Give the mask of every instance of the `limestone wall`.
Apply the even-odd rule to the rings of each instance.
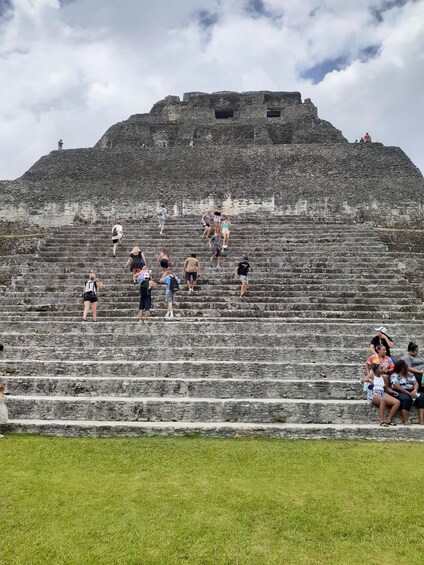
[[[217,204],[223,204],[225,213],[234,214],[257,211],[276,214],[303,214],[322,217],[343,216],[350,221],[372,221],[379,225],[390,225],[401,222],[423,223],[423,176],[401,149],[374,144],[338,144],[249,145],[137,148],[121,150],[101,148],[55,151],[43,157],[19,180],[0,183],[2,202],[0,218],[21,220],[47,226],[69,224],[76,218],[89,220],[142,217],[153,213],[161,200],[178,214],[194,213]]]

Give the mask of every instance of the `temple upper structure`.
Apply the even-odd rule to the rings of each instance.
[[[245,144],[275,145],[297,143],[347,143],[342,133],[328,122],[318,118],[316,106],[307,98],[303,103],[299,92],[280,92],[260,91],[243,93],[229,92],[218,92],[210,94],[194,92],[184,94],[182,102],[178,96],[168,96],[155,104],[149,114],[134,114],[127,120],[114,125],[104,134],[98,143],[98,147],[112,148],[143,144],[147,146],[174,146],[192,144],[224,145]]]

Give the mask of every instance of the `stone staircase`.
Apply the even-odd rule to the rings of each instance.
[[[422,343],[424,311],[420,300],[400,272],[393,256],[369,227],[316,221],[299,217],[235,218],[229,247],[218,270],[209,263],[210,251],[204,239],[198,218],[184,216],[170,219],[161,238],[155,219],[124,224],[126,239],[115,260],[111,257],[109,224],[75,225],[59,229],[51,235],[36,256],[22,264],[22,272],[0,299],[0,340],[5,344],[0,373],[9,383],[9,431],[34,431],[67,435],[89,434],[98,435],[189,434],[220,436],[383,438],[424,440],[424,430],[418,426],[383,429],[377,425],[377,411],[365,402],[359,382],[374,326],[384,321],[397,343],[394,353],[401,356],[410,338]],[[194,251],[202,262],[203,273],[195,293],[189,295],[183,282],[176,301],[175,320],[165,321],[164,287],[154,289],[152,318],[145,324],[134,319],[138,311],[138,291],[125,264],[131,247],[140,245],[157,280],[160,271],[155,258],[164,245],[172,251],[180,275],[184,258]],[[89,271],[94,271],[107,287],[99,296],[98,323],[81,323],[81,288]],[[239,283],[234,280],[234,266],[247,253],[254,269],[248,298],[239,300]]]

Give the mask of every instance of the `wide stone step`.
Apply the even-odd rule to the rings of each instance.
[[[167,347],[182,347],[192,343],[197,347],[212,347],[221,346],[230,349],[236,346],[243,346],[248,348],[275,347],[282,347],[299,349],[324,348],[336,349],[340,351],[349,350],[363,354],[368,351],[368,346],[373,334],[369,332],[368,339],[366,335],[355,336],[351,335],[319,334],[306,336],[302,333],[295,333],[283,335],[260,333],[245,334],[229,333],[223,328],[221,332],[213,334],[199,329],[195,332],[180,331],[165,336],[162,332],[154,331],[140,331],[135,334],[115,334],[102,332],[90,334],[84,331],[76,333],[74,327],[74,333],[67,332],[65,345],[63,335],[43,333],[39,331],[34,333],[10,334],[0,331],[0,341],[10,346],[53,347],[88,347],[114,347],[118,349],[124,347],[136,347],[143,346],[163,348],[165,343]],[[407,338],[397,340],[396,349],[407,347],[408,342]],[[424,338],[424,327],[420,336]]]
[[[382,297],[376,296],[375,292],[314,290],[309,289],[299,290],[287,290],[283,288],[270,288],[266,290],[259,286],[250,285],[248,296],[255,299],[270,298],[277,298],[283,301],[291,300],[295,302],[301,299],[307,300],[324,299],[340,302],[340,300],[360,300],[384,304],[388,303],[407,304],[411,302],[411,297],[405,297],[405,293],[401,291],[393,291],[385,293]],[[15,303],[22,301],[41,303],[47,293],[49,299],[63,300],[63,293],[66,292],[70,297],[81,296],[81,289],[77,290],[73,287],[54,288],[50,287],[42,288],[38,287],[38,290],[10,290],[1,297],[4,303]],[[113,289],[109,284],[106,292],[102,294],[102,298],[117,300],[127,300],[139,295],[139,287],[129,283],[123,288],[117,284]],[[198,284],[192,298],[200,297],[204,299],[223,298],[223,291],[214,285],[206,285]],[[225,298],[239,297],[240,289],[240,283],[225,290]],[[183,284],[179,286],[181,295],[187,294],[187,289]]]
[[[206,325],[203,320],[175,320],[174,323],[165,324],[159,319],[152,319],[146,325],[124,321],[99,322],[97,326],[93,324],[77,324],[73,321],[56,319],[50,320],[23,320],[9,321],[2,319],[0,331],[9,335],[18,335],[22,333],[35,333],[67,335],[71,334],[82,335],[102,335],[106,333],[113,336],[146,334],[158,331],[158,335],[169,336],[195,332],[210,335],[220,334],[225,335],[247,335],[266,334],[270,336],[304,335],[306,344],[310,336],[317,335],[325,335],[337,337],[348,336],[369,339],[374,335],[374,327],[381,324],[381,319],[375,318],[362,321],[291,318],[272,319],[224,320],[218,318],[209,320]],[[389,330],[391,336],[407,339],[412,335],[418,339],[424,335],[424,326],[419,322],[408,320],[400,322],[395,318],[385,320],[385,324]]]
[[[8,359],[55,360],[65,360],[84,359],[109,361],[117,361],[121,359],[128,361],[133,360],[169,361],[184,360],[196,360],[200,362],[213,361],[219,363],[220,358],[229,361],[257,361],[264,360],[283,361],[295,363],[298,351],[296,347],[267,347],[262,345],[258,348],[234,346],[230,347],[197,345],[194,339],[192,343],[188,342],[184,347],[176,347],[164,342],[158,346],[144,344],[142,339],[137,344],[117,347],[108,347],[96,346],[96,348],[85,345],[81,347],[71,347],[67,342],[60,346],[51,347],[47,344],[43,347],[32,347],[8,346]],[[308,352],[308,362],[337,362],[340,358],[340,348],[326,348],[314,349],[310,348]],[[343,361],[347,363],[364,363],[369,355],[365,346],[361,348],[343,351]]]
[[[347,286],[345,279],[340,282],[333,280],[325,282],[315,279],[301,280],[297,277],[273,283],[265,281],[257,282],[252,276],[249,293],[257,292],[280,292],[282,296],[286,295],[297,294],[303,295],[309,293],[323,293],[327,296],[331,293],[342,294],[346,291],[355,295],[372,295],[379,292],[385,297],[391,296],[408,295],[416,296],[407,283],[403,282],[399,284],[392,283],[392,285],[376,283],[365,285],[363,280],[351,280]],[[83,277],[78,276],[71,280],[64,280],[64,275],[59,275],[54,283],[32,284],[30,294],[73,292],[81,291],[84,283]],[[209,279],[205,279],[202,275],[196,287],[196,291],[221,293],[238,293],[240,289],[240,283],[228,278],[220,282]],[[116,292],[133,293],[139,289],[129,277],[119,281],[108,281],[106,292]],[[4,294],[5,296],[28,292],[28,285],[21,279],[16,279],[9,291]]]
[[[265,308],[251,307],[247,304],[241,305],[239,309],[212,308],[208,310],[203,308],[195,309],[187,309],[177,304],[174,313],[174,320],[167,320],[171,323],[183,319],[203,319],[208,322],[210,318],[249,320],[253,318],[287,319],[292,318],[340,320],[369,320],[371,325],[375,319],[382,319],[386,323],[385,319],[390,318],[394,311],[383,312],[379,309],[355,310],[313,310],[309,311],[283,308],[279,310]],[[68,311],[61,310],[55,311],[51,305],[39,305],[20,310],[19,314],[13,309],[9,310],[1,309],[3,319],[10,321],[20,320],[24,312],[28,320],[35,321],[41,318],[46,319],[53,319],[65,321],[70,320],[77,322],[81,321],[82,308]],[[97,316],[97,323],[104,321],[132,321],[137,315],[138,308],[136,304],[133,310],[112,310],[105,307],[98,309]],[[396,315],[398,322],[405,321],[416,321],[424,319],[424,313],[420,311],[416,313],[400,312]],[[165,306],[160,305],[152,310],[151,318],[163,318],[166,312]]]
[[[225,398],[291,398],[320,399],[363,399],[362,386],[357,381],[329,380],[304,380],[300,381],[290,380],[264,379],[260,381],[256,379],[229,379],[143,378],[79,378],[71,379],[51,376],[33,377],[31,376],[8,379],[8,391],[15,396],[77,396],[92,397],[100,396],[133,397],[202,397]]]
[[[402,299],[396,300],[372,298],[350,298],[338,299],[321,296],[293,297],[265,296],[258,296],[250,293],[243,298],[243,304],[263,306],[269,308],[280,310],[285,306],[290,309],[296,309],[301,308],[305,310],[320,309],[328,306],[332,309],[339,309],[343,303],[347,309],[362,310],[412,312],[419,312],[423,308],[421,304],[411,303],[410,299]],[[12,305],[17,307],[47,305],[55,306],[56,310],[75,308],[76,304],[81,303],[82,295],[80,291],[79,293],[70,293],[64,296],[52,295],[47,297],[44,295],[34,296],[30,298],[4,297],[0,309]],[[230,296],[214,295],[199,291],[191,294],[184,290],[178,294],[176,301],[181,307],[190,308],[220,308],[220,305],[233,305],[241,299],[238,293],[234,293]],[[129,310],[139,303],[139,292],[134,292],[132,296],[128,295],[124,297],[114,296],[107,294],[101,295],[101,304],[109,308]],[[164,292],[156,294],[154,290],[152,297],[154,305],[164,301]]]
[[[62,436],[123,437],[156,436],[189,436],[229,438],[229,437],[297,439],[350,439],[404,441],[424,442],[424,435],[422,426],[402,426],[383,428],[376,424],[297,424],[291,423],[285,424],[227,423],[152,422],[128,422],[104,421],[11,419],[7,425],[3,426],[4,431],[14,433],[31,433]]]
[[[103,397],[15,396],[8,396],[8,405],[11,416],[18,413],[20,418],[53,420],[70,419],[76,420],[149,421],[230,422],[257,423],[316,423],[320,424],[361,423],[374,423],[377,419],[377,409],[372,410],[366,400],[333,400],[261,399],[172,398],[164,397],[157,398],[129,397]]]
[[[185,360],[164,362],[163,360],[154,361],[141,359],[137,360],[90,360],[84,359],[62,360],[50,359],[46,360],[12,359],[3,357],[0,361],[0,373],[7,377],[24,376],[41,376],[47,374],[72,377],[114,377],[118,375],[128,378],[134,377],[167,378],[173,377],[225,379],[229,378],[274,379],[330,379],[359,380],[364,373],[363,363],[345,363],[340,359],[336,366],[333,362],[321,362],[317,363],[303,362],[299,371],[299,366],[295,359],[291,361],[233,361],[219,360],[202,362],[198,360]]]
[[[303,245],[298,247],[286,245],[280,242],[273,247],[264,241],[256,245],[249,244],[249,253],[254,259],[265,258],[276,260],[282,259],[294,261],[299,260],[319,260],[323,261],[336,260],[349,263],[349,257],[357,257],[361,260],[365,260],[367,256],[363,246],[364,242],[341,246],[336,244],[332,245],[319,244],[307,246]],[[99,247],[94,241],[86,246],[80,246],[75,249],[71,257],[66,249],[58,250],[58,245],[45,246],[38,251],[34,259],[79,260],[93,260],[92,247],[96,245],[98,255]],[[106,255],[104,259],[110,264],[124,260],[134,246],[130,245],[125,248],[120,248],[118,257],[114,259],[108,245],[101,248],[102,254]],[[163,246],[157,245],[150,245],[143,242],[142,248],[143,254],[155,262]],[[172,258],[183,258],[187,249],[194,246],[192,239],[184,243],[180,242],[173,250]],[[246,246],[236,242],[231,242],[229,247],[222,251],[233,256],[246,250]],[[211,253],[209,245],[201,242],[196,248],[198,253],[206,256]],[[379,249],[385,251],[384,255],[389,255],[386,249]],[[381,258],[376,260],[380,262]]]

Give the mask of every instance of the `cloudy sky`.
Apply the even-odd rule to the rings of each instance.
[[[297,90],[317,104],[320,117],[331,121],[351,141],[369,131],[374,140],[401,147],[424,172],[424,0],[0,0],[0,179],[19,177],[41,156],[56,148],[58,138],[63,138],[65,148],[92,146],[110,125],[133,114],[149,111],[153,103],[169,94],[180,95],[188,91]]]

